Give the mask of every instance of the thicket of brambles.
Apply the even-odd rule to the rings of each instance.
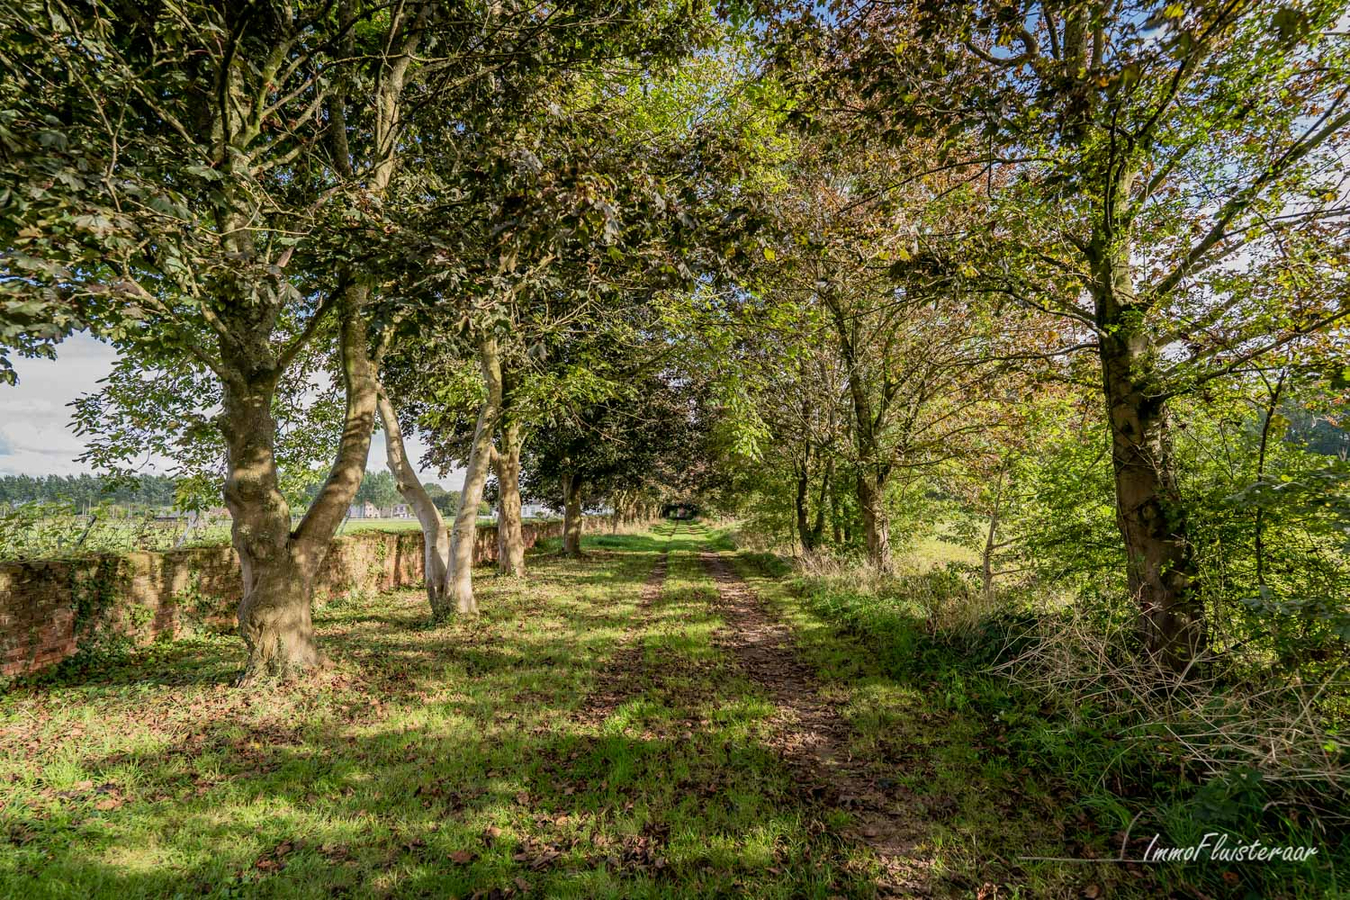
[[[1346,345],[1350,43],[1343,3],[1296,2],[756,4],[451,5],[442,3],[115,4],[11,0],[0,19],[0,344],[21,355],[54,355],[62,338],[84,328],[116,345],[120,363],[102,390],[75,405],[92,464],[119,472],[151,453],[172,461],[184,496],[224,496],[246,587],[238,621],[250,655],[244,681],[305,673],[323,661],[309,616],[312,579],[364,478],[373,431],[385,430],[389,472],[426,533],[428,599],[435,617],[476,612],[471,569],[475,519],[485,495],[499,506],[500,570],[525,575],[519,511],[532,498],[565,510],[564,551],[577,554],[587,507],[642,521],[676,500],[738,517],[743,541],[793,553],[820,614],[867,637],[898,672],[937,673],[955,702],[990,705],[1016,735],[1010,753],[1088,787],[1098,816],[1180,830],[1252,827],[1345,849],[1350,561]],[[429,465],[466,472],[448,525],[403,448],[405,431],[427,441]]]

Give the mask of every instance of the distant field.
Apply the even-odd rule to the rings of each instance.
[[[365,531],[384,531],[389,532],[420,531],[420,526],[416,518],[367,518],[365,519],[348,519],[339,530],[339,534],[353,533]],[[496,526],[496,520],[488,517],[479,517],[476,523],[480,526]],[[525,518],[529,522],[542,522],[551,520],[544,518]],[[450,524],[448,516],[446,525]]]
[[[957,563],[969,565],[978,565],[980,561],[980,554],[973,549],[938,537],[925,537],[914,542],[907,552],[901,555],[900,560],[920,572],[924,572],[942,567],[949,563]]]
[[[421,530],[417,518],[374,518],[352,519],[348,518],[339,529],[339,534],[353,533],[365,531],[381,531],[392,532],[415,531]]]
[[[125,553],[138,550],[163,551],[177,548],[224,546],[230,542],[229,520],[215,520],[195,528],[185,537],[187,521],[162,519],[151,516],[128,517],[100,516],[93,519],[84,515],[33,515],[22,509],[0,514],[0,561],[28,559],[66,558]],[[398,533],[420,531],[416,518],[367,518],[346,520],[338,530],[339,535],[375,531]],[[479,517],[479,526],[496,524],[494,519]]]

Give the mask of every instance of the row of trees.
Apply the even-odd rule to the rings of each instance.
[[[167,476],[147,475],[119,479],[87,474],[74,476],[49,475],[45,476],[13,475],[0,476],[0,504],[11,506],[33,502],[64,503],[84,508],[108,502],[156,507],[169,507],[175,503],[175,480]]]
[[[1212,647],[1214,619],[1264,609],[1218,638],[1227,647],[1298,631],[1319,647],[1350,635],[1339,593],[1346,587],[1344,466],[1316,453],[1287,426],[1292,419],[1321,432],[1344,410],[1347,262],[1346,152],[1350,138],[1350,52],[1337,3],[916,3],[838,9],[824,23],[805,5],[774,18],[776,69],[800,143],[763,201],[772,207],[780,243],[745,279],[757,301],[726,321],[756,334],[740,348],[753,378],[746,401],[751,454],[775,461],[746,486],[777,501],[805,548],[857,539],[877,567],[890,566],[890,516],[906,518],[910,535],[941,498],[982,519],[983,575],[988,590],[1010,539],[1028,550],[1021,562],[1048,571],[1072,558],[1119,573],[1138,610],[1144,645],[1165,667],[1184,673]],[[1038,538],[1094,518],[1066,547]],[[1012,502],[1028,517],[1010,536]],[[1091,489],[1070,490],[1072,479],[1090,479]]]
[[[1276,575],[1272,546],[1294,535],[1333,586],[1345,577],[1337,471],[1290,455],[1280,422],[1326,423],[1345,389],[1346,187],[1350,54],[1336,3],[902,2],[833,9],[790,3],[712,12],[695,3],[550,6],[277,1],[244,6],[15,3],[4,8],[1,229],[5,347],[41,354],[77,326],[114,340],[123,357],[107,388],[76,406],[95,463],[112,466],[150,448],[178,460],[207,493],[222,479],[246,586],[240,617],[252,677],[306,669],[320,661],[309,619],[310,583],[362,477],[376,421],[387,431],[388,467],[426,530],[429,599],[436,615],[472,611],[473,520],[486,491],[500,504],[503,570],[523,573],[518,524],[522,497],[548,498],[566,508],[566,549],[576,552],[586,497],[634,514],[669,496],[692,497],[757,515],[782,509],[806,550],[856,546],[881,570],[940,498],[979,521],[987,591],[1013,539],[1042,565],[1072,557],[1115,573],[1137,607],[1143,643],[1162,665],[1182,673],[1212,646],[1214,616],[1240,598],[1316,611],[1297,574]],[[434,465],[467,471],[452,525],[445,525],[402,446],[408,428],[426,438]],[[1223,480],[1211,455],[1226,421],[1238,423]],[[290,525],[298,490],[327,473],[299,526]],[[1069,552],[1029,539],[1079,522]],[[1219,558],[1246,546],[1254,584]]]
[[[428,531],[428,587],[435,614],[474,611],[470,567],[474,522],[490,466],[498,466],[506,560],[519,571],[517,473],[527,428],[618,402],[623,383],[586,371],[588,309],[628,306],[693,275],[671,252],[693,228],[683,162],[670,143],[679,127],[641,88],[709,39],[713,23],[697,3],[572,5],[345,2],[240,4],[11,3],[3,7],[2,223],[4,344],[23,353],[44,353],[73,328],[85,327],[116,343],[122,360],[104,392],[82,399],[76,421],[92,438],[89,461],[110,466],[158,449],[208,486],[224,460],[223,489],[245,585],[238,621],[250,654],[244,681],[306,670],[322,662],[309,615],[313,579],[361,481],[377,417],[389,433],[389,466]],[[464,390],[441,405],[455,416],[472,407],[471,427],[445,430],[462,448],[467,477],[449,539],[401,447],[393,385],[404,371],[426,391]],[[299,524],[292,526],[291,505],[324,459],[328,474]],[[417,376],[438,354],[452,361],[435,379]],[[642,316],[614,314],[624,334],[640,333]],[[576,474],[592,461],[567,455],[557,465]],[[471,360],[479,379],[460,379]]]

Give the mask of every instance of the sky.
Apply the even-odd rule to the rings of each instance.
[[[92,471],[89,466],[75,461],[87,443],[73,432],[69,403],[82,394],[99,390],[98,381],[108,375],[117,357],[115,349],[84,334],[78,334],[60,344],[56,360],[14,358],[13,362],[20,382],[15,386],[0,384],[0,474],[71,475]],[[387,470],[384,433],[377,431],[373,438],[367,468],[373,470]],[[436,470],[424,469],[418,472],[424,483],[434,481],[454,491],[462,484],[463,474],[458,469],[443,479]],[[409,456],[417,466],[427,446],[411,435],[407,440]],[[164,460],[149,470],[162,474],[169,472]]]

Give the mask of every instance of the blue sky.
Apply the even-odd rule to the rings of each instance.
[[[109,373],[117,356],[113,348],[81,333],[60,344],[57,360],[14,359],[19,382],[16,386],[0,385],[0,474],[68,475],[91,471],[86,465],[76,462],[86,443],[71,429],[69,403],[82,394],[98,390],[98,381]],[[374,470],[386,469],[383,433],[378,431],[373,440],[367,468]],[[462,483],[462,472],[457,470],[444,479],[429,469],[419,473],[424,482],[433,480],[453,490]],[[424,443],[412,437],[408,442],[408,452],[416,465],[426,449]],[[160,459],[154,471],[168,472],[167,461]]]

